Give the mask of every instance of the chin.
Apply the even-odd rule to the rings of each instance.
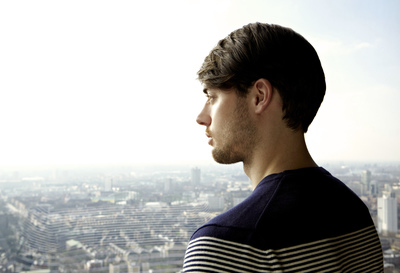
[[[230,149],[223,150],[221,149],[215,149],[215,147],[212,151],[212,155],[214,160],[218,163],[223,164],[232,164],[237,163],[243,161],[241,157],[236,154]]]

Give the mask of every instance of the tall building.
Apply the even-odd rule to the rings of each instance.
[[[197,167],[193,168],[192,167],[191,174],[191,183],[194,185],[199,185],[201,181],[201,170]]]
[[[378,208],[378,232],[385,235],[392,234],[396,234],[398,230],[397,199],[395,193],[391,189],[389,185],[385,185],[385,191],[382,192],[382,197],[379,197],[377,202]]]
[[[371,172],[368,170],[363,170],[361,174],[361,183],[363,186],[363,194],[371,194]]]
[[[169,192],[171,191],[172,185],[172,179],[169,178],[165,180],[164,183],[164,192],[168,193]]]

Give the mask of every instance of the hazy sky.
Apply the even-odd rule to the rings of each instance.
[[[205,100],[200,83],[196,79],[196,73],[204,58],[216,43],[234,30],[248,23],[257,21],[278,24],[289,27],[300,33],[313,44],[319,54],[326,74],[327,94],[318,114],[306,136],[309,147],[316,161],[329,160],[343,160],[400,161],[400,37],[400,1],[332,0],[282,0],[278,1],[252,0],[236,1],[230,0],[88,1],[0,1],[0,164],[164,162],[172,161],[210,160],[210,150],[204,132],[205,128],[196,124],[195,119]]]

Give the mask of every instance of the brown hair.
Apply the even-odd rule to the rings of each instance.
[[[324,73],[318,55],[310,43],[300,35],[291,29],[280,26],[260,23],[253,23],[245,26],[233,32],[218,43],[205,59],[201,68],[198,72],[199,80],[204,84],[205,88],[213,88],[226,89],[235,88],[240,96],[246,96],[249,88],[256,81],[261,78],[269,80],[273,87],[277,89],[283,101],[283,118],[287,123],[288,127],[297,130],[301,127],[302,131],[307,132],[308,127],[314,118],[324,97],[326,87]]]

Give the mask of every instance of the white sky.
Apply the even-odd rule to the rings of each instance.
[[[201,85],[196,79],[196,73],[204,58],[216,43],[232,31],[248,23],[257,21],[278,24],[290,27],[301,34],[313,44],[319,54],[326,74],[327,94],[318,114],[306,135],[311,152],[316,160],[345,160],[400,161],[400,89],[399,64],[400,2],[396,0],[374,1],[322,0],[282,0],[278,1],[252,0],[237,1],[222,0],[92,1],[82,0],[52,1],[0,1],[0,165],[9,164],[116,163],[211,160],[210,151],[203,127],[196,124],[195,119],[204,102]]]

